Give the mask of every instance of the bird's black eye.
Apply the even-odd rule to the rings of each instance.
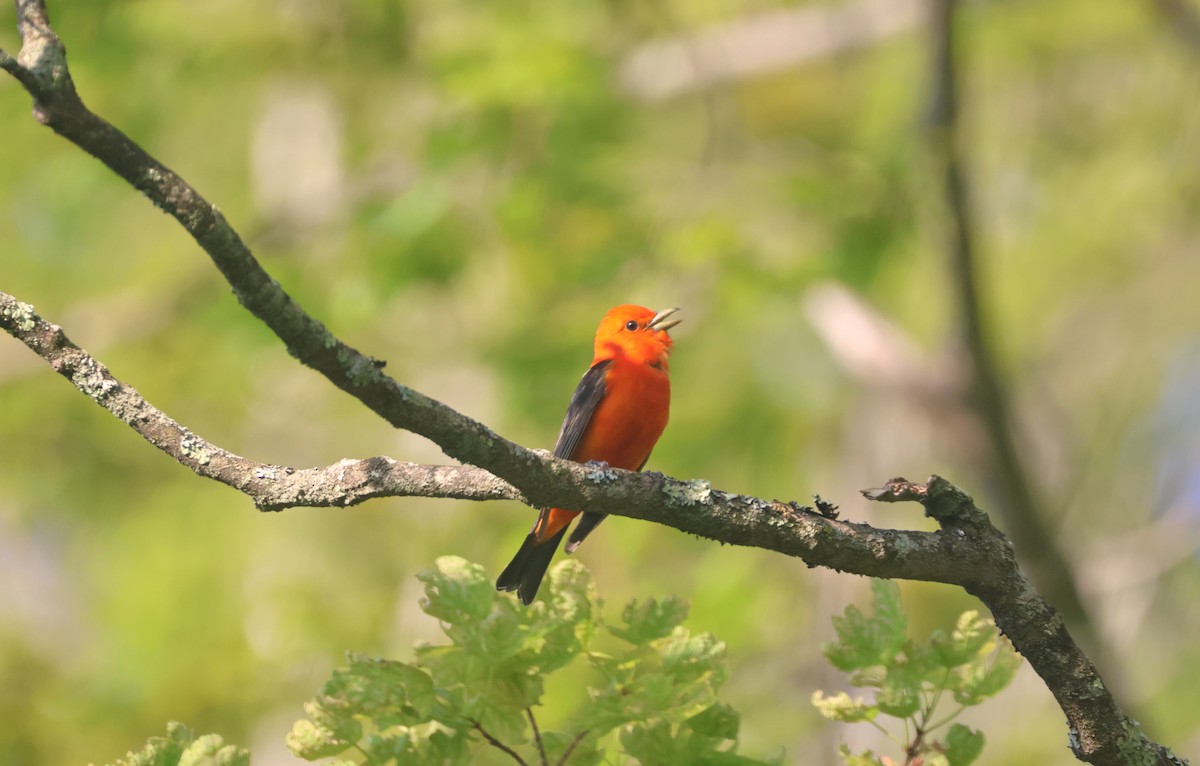
[[[636,331],[639,326],[636,320],[629,320],[625,325],[625,329],[631,331]]]

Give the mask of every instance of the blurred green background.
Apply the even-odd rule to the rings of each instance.
[[[870,508],[856,492],[895,476],[945,475],[990,505],[977,422],[961,404],[964,361],[944,250],[942,201],[920,133],[928,102],[928,36],[916,3],[684,0],[539,2],[60,0],[49,7],[85,101],[215,201],[285,288],[348,343],[386,361],[393,376],[530,446],[550,448],[600,315],[615,302],[686,308],[675,335],[673,418],[648,468],[763,497],[831,499],[849,520],[930,529],[917,506]],[[1200,395],[1200,64],[1150,2],[995,0],[967,3],[961,15],[965,144],[976,193],[982,286],[1025,460],[1114,663],[1107,676],[1150,734],[1185,755],[1200,752],[1200,609]],[[499,572],[526,532],[533,512],[518,505],[387,499],[352,509],[257,514],[244,496],[189,474],[72,388],[16,341],[0,337],[0,762],[13,765],[109,762],[176,719],[253,749],[256,764],[294,764],[282,740],[344,650],[407,658],[413,640],[437,638],[437,626],[418,611],[416,573],[440,554],[459,554]],[[30,119],[28,95],[9,76],[0,79],[0,288],[34,305],[152,402],[205,438],[255,460],[304,466],[382,454],[402,460],[440,461],[434,445],[392,429],[290,357],[269,332],[238,306],[216,269],[180,228],[100,165]],[[785,745],[793,763],[834,764],[836,744],[887,746],[819,719],[808,698],[842,683],[818,652],[846,602],[866,600],[865,582],[761,551],[726,548],[641,522],[612,519],[579,552],[613,610],[635,596],[689,595],[693,630],[712,630],[729,643],[734,672],[725,697],[742,712],[745,749],[762,754]],[[1064,719],[1047,690],[1026,666],[1013,687],[969,720],[989,736],[983,764],[1070,763]],[[945,624],[974,601],[949,586],[903,585],[918,635]],[[580,689],[565,683],[546,717],[566,717]],[[3,11],[0,46],[19,49],[11,11]]]

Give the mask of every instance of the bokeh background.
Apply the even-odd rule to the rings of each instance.
[[[214,200],[284,287],[347,342],[386,361],[393,376],[530,446],[550,448],[602,311],[619,301],[686,308],[675,334],[673,419],[648,468],[763,497],[830,499],[852,520],[929,529],[917,506],[870,508],[856,493],[894,476],[944,475],[995,507],[986,431],[964,392],[970,375],[945,236],[946,206],[923,132],[930,101],[929,33],[916,0],[583,0],[540,2],[60,0],[49,5],[85,101]],[[1200,571],[1194,554],[1200,534],[1200,62],[1168,0],[993,0],[964,3],[959,16],[963,154],[971,175],[980,290],[1021,460],[1044,524],[1069,560],[1112,685],[1150,734],[1186,755],[1200,753]],[[256,764],[293,764],[282,737],[346,650],[407,659],[413,640],[437,638],[437,626],[419,611],[416,573],[440,554],[459,554],[499,572],[527,530],[533,512],[517,505],[386,499],[352,509],[258,514],[246,498],[175,465],[54,374],[14,339],[0,338],[0,762],[11,765],[110,762],[175,720],[253,748]],[[392,429],[288,356],[279,342],[238,305],[214,267],[182,230],[99,164],[31,120],[26,93],[0,77],[0,288],[32,304],[158,406],[207,439],[259,461],[306,466],[380,454],[417,462],[443,459],[432,444]],[[837,742],[879,747],[878,741],[819,719],[808,698],[842,683],[819,655],[832,615],[865,598],[865,581],[757,550],[730,549],[649,524],[611,519],[579,552],[613,611],[631,598],[683,594],[692,600],[691,626],[727,640],[734,670],[725,697],[743,713],[743,748],[754,754],[786,747],[793,764],[834,764]],[[1013,687],[970,719],[989,736],[983,764],[1071,763],[1063,715],[1027,666]],[[978,604],[954,587],[904,584],[916,637]],[[562,683],[546,720],[566,719],[580,689]],[[0,13],[0,45],[19,49],[11,11]]]

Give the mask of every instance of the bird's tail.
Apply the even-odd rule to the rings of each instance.
[[[526,605],[532,603],[552,559],[566,531],[565,525],[560,531],[550,538],[538,543],[535,533],[529,534],[512,560],[499,576],[496,582],[497,590],[508,592],[516,590],[519,598]]]

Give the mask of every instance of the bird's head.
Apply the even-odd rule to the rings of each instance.
[[[664,364],[673,342],[667,331],[683,320],[671,317],[680,309],[671,308],[656,312],[644,307],[626,304],[615,307],[608,311],[600,324],[595,337],[595,360],[608,359],[620,354],[634,361],[660,366]]]

